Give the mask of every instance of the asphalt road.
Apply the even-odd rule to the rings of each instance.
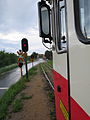
[[[0,96],[2,96],[7,89],[13,84],[17,82],[20,78],[21,77],[20,72],[20,68],[16,68],[12,70],[8,72],[7,72],[1,76],[0,77]],[[39,60],[34,62],[33,65],[34,66],[42,62],[45,62],[41,59],[39,59]],[[32,63],[29,63],[28,66],[28,71],[31,67],[32,69]],[[23,67],[23,76],[25,73],[25,64]]]

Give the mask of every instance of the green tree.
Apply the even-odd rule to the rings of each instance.
[[[17,58],[18,58],[16,54],[12,53],[9,53],[4,51],[0,51],[0,68],[6,66],[13,64],[17,62]]]
[[[37,59],[38,53],[34,52],[31,54],[31,58],[32,57],[35,59]]]

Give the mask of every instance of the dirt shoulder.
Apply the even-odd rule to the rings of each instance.
[[[25,94],[27,96],[31,96],[31,98],[29,99],[23,100],[23,109],[19,112],[13,113],[12,111],[8,114],[11,114],[8,116],[10,116],[9,120],[48,120],[52,119],[50,117],[50,109],[51,109],[49,104],[49,100],[47,95],[45,91],[45,86],[46,82],[45,84],[44,79],[45,79],[41,73],[39,65],[37,71],[36,75],[33,76],[30,80],[30,82],[26,83],[27,85],[26,89],[25,89],[17,96],[18,98],[21,94]]]

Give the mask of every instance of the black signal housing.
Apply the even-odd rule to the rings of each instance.
[[[23,38],[21,42],[22,50],[23,52],[27,52],[28,50],[28,40],[25,38]]]

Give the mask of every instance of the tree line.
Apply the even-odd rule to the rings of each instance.
[[[0,68],[3,67],[16,63],[17,63],[17,60],[18,56],[17,55],[13,53],[9,53],[4,51],[0,51]]]
[[[45,57],[46,59],[51,60],[53,59],[52,51],[50,51],[46,50],[44,54]],[[38,55],[39,55],[40,58],[40,56],[40,54],[39,54],[35,52],[34,51],[31,55],[30,57],[29,55],[29,59],[32,58],[37,59]],[[41,57],[42,58],[44,57],[42,56]],[[43,55],[42,53],[41,55],[42,55]]]
[[[9,53],[4,51],[0,51],[0,68],[3,67],[16,63],[17,63],[18,57],[17,55],[13,53]],[[45,54],[46,59],[52,60],[52,51],[50,51],[46,50],[44,56]],[[39,54],[35,52],[33,52],[30,57],[29,55],[27,58],[27,59],[29,62],[32,57],[35,59],[37,59]]]
[[[46,50],[44,54],[45,58],[49,60],[52,60],[53,58],[52,51],[50,51]],[[33,58],[36,59],[38,58],[38,54],[40,58],[40,54],[39,54],[35,52],[34,52],[31,54],[32,55],[27,58],[29,59]],[[41,58],[43,58],[43,54],[41,54]]]

